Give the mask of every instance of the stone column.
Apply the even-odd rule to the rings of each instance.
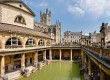
[[[25,68],[25,54],[23,54],[25,53],[21,54],[21,69],[24,70]]]
[[[35,52],[33,58],[34,56],[34,61],[33,61],[35,66],[37,66],[38,58],[38,51]]]
[[[88,70],[89,80],[91,80],[92,69],[91,68],[91,60],[92,59],[88,58]]]
[[[47,50],[43,51],[43,60],[46,60],[46,51]]]
[[[52,60],[52,49],[50,49],[49,52],[49,60]]]
[[[62,60],[61,57],[62,59],[62,54],[61,49],[59,50],[60,54],[60,60]]]
[[[70,56],[72,62],[72,48],[70,51]]]
[[[3,56],[1,56],[1,77],[4,77],[5,73],[5,57]]]
[[[81,55],[82,59],[81,57],[82,61],[82,64],[84,64],[84,53],[82,49],[81,50]]]
[[[101,69],[100,71],[100,80],[104,80],[105,78],[105,74]]]
[[[34,54],[34,62],[38,62],[38,52],[37,50]]]

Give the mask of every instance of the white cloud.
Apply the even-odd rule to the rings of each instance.
[[[95,17],[96,18],[97,18],[103,15],[106,16],[110,16],[110,0],[78,0],[73,4],[70,3],[68,7],[68,11],[74,14],[76,13],[85,14],[91,15]]]
[[[82,15],[86,12],[85,11],[78,7],[73,6],[69,6],[68,9],[68,11],[72,13],[76,13],[77,15],[77,13]]]
[[[39,5],[39,7],[47,7],[48,5],[49,4],[45,2],[41,2]]]

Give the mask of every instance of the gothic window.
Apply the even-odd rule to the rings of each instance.
[[[16,46],[21,45],[21,41],[17,38],[15,37],[11,37],[13,38],[8,39],[6,43],[6,45]]]
[[[38,46],[45,46],[45,43],[43,39],[41,39],[40,41],[39,39]]]
[[[51,32],[51,28],[50,29],[49,27],[48,32]]]
[[[20,15],[19,15],[15,18],[15,22],[23,24],[27,25],[26,24],[24,17]]]
[[[30,38],[29,38],[26,43],[26,45],[35,45],[35,43],[34,39]]]

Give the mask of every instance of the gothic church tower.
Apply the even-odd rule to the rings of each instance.
[[[48,9],[46,9],[46,13],[44,13],[40,12],[40,23],[44,25],[50,26],[51,24],[51,11],[48,11]]]
[[[57,21],[56,22],[56,41],[57,45],[59,43],[61,43],[61,22]]]

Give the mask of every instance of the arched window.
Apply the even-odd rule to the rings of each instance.
[[[21,41],[17,38],[15,37],[11,37],[13,38],[8,39],[6,43],[6,45],[12,45],[10,46],[17,45],[21,45]]]
[[[35,44],[35,42],[33,38],[29,38],[26,43],[26,45],[34,46]]]
[[[6,48],[15,48],[22,47],[22,45],[20,39],[19,39],[15,37],[12,37],[8,39],[5,45],[6,45]]]
[[[38,46],[45,46],[45,43],[43,39],[41,39],[40,41],[39,39]]]
[[[15,22],[23,24],[27,25],[26,24],[24,17],[20,15],[19,15],[15,18]]]

